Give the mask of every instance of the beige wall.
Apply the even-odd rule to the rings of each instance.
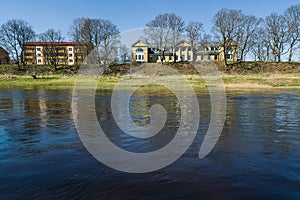
[[[25,46],[25,49],[23,53],[26,64],[32,64],[43,65],[48,64],[50,63],[45,63],[45,56],[43,53],[43,46],[41,45],[27,45],[29,46]],[[71,65],[78,64],[75,58],[75,48],[78,46],[70,45],[60,45],[56,47],[59,47],[63,49],[57,52],[63,54],[60,56],[57,58],[63,60],[59,62],[58,61],[58,65]],[[69,48],[72,48],[71,52],[70,50],[69,52]]]
[[[137,41],[132,47],[132,60],[136,62],[136,49],[138,48],[142,48],[144,52],[144,62],[161,62],[161,57],[160,55],[156,55],[154,54],[148,55],[148,51],[149,47],[148,45],[141,41]],[[203,51],[202,56],[199,52],[196,56],[196,61],[223,61],[224,59],[224,52],[222,47],[219,47],[217,50],[213,51],[210,48],[205,51]],[[194,56],[190,44],[186,42],[180,42],[176,47],[176,56],[178,57],[177,62],[184,61],[192,61]],[[235,61],[237,60],[237,47],[233,42],[232,44],[232,51],[228,52],[233,55],[232,56],[232,60]],[[164,62],[174,62],[175,57],[172,55],[170,58],[170,54],[166,54]],[[152,56],[152,60],[151,61],[150,56]]]
[[[132,61],[136,61],[136,57],[137,53],[136,50],[139,48],[143,49],[144,61],[144,62],[148,62],[148,50],[149,46],[145,43],[140,40],[138,41],[133,45],[132,46]]]

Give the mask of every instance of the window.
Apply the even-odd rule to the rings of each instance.
[[[231,54],[227,54],[226,56],[228,60],[232,60],[233,59],[233,55]]]
[[[73,55],[74,54],[69,54],[69,57],[72,57]]]
[[[85,55],[82,53],[76,53],[75,56],[77,57],[81,57],[79,56],[83,57]]]
[[[141,52],[142,54],[143,50],[142,48],[138,48],[137,47],[136,52]]]
[[[138,60],[141,60],[141,55],[138,55]]]
[[[142,60],[144,60],[144,55],[142,55]]]
[[[183,54],[181,57],[182,62],[183,61],[185,60],[185,56]]]
[[[204,55],[201,55],[201,59],[203,62],[204,58]]]
[[[172,56],[169,56],[169,60],[172,60],[173,59]]]
[[[233,49],[230,45],[228,48],[227,46],[227,51],[232,51]]]
[[[159,60],[159,56],[156,56],[156,60]]]
[[[219,56],[215,55],[214,58],[214,60],[217,60],[217,57]]]
[[[69,62],[72,63],[73,63],[73,59],[70,59]]]
[[[153,61],[153,56],[149,56],[149,60],[152,61]]]
[[[34,48],[26,48],[26,51],[34,51]]]
[[[43,55],[40,53],[38,53],[37,56],[40,57]]]
[[[71,51],[74,49],[70,48],[67,50]]]
[[[38,63],[41,63],[43,61],[40,59],[38,59]]]
[[[37,51],[41,51],[41,48],[37,48]]]
[[[207,59],[210,60],[210,55],[209,56],[208,54]]]
[[[178,56],[176,54],[176,60],[178,60]]]
[[[187,59],[190,60],[191,60],[191,56],[189,54]]]

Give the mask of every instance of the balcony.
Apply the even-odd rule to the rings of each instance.
[[[35,50],[27,49],[25,49],[24,52],[27,53],[35,53]]]
[[[27,59],[33,59],[36,58],[32,55],[25,55],[24,58]]]
[[[60,59],[66,59],[68,57],[65,55],[58,55],[57,58]]]

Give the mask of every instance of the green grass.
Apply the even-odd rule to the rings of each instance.
[[[261,86],[264,87],[269,87],[280,88],[284,87],[289,88],[300,88],[300,73],[292,73],[288,74],[278,74],[272,75],[268,74],[258,75],[223,75],[223,81],[225,86],[229,84],[231,88],[238,87],[242,88],[244,86],[248,88]],[[66,88],[70,88],[74,86],[75,76],[52,75],[44,76],[40,76],[36,79],[34,79],[30,76],[10,76],[2,75],[0,78],[0,87],[37,87]],[[120,79],[119,77],[110,77],[102,76],[98,81],[98,88],[113,88],[117,84]],[[185,77],[193,87],[205,87],[206,85],[205,80],[195,75],[193,76],[187,76]],[[176,79],[171,78],[166,76],[171,82],[173,79],[176,84]],[[128,77],[123,77],[123,79],[131,79]],[[135,80],[134,76],[131,80]]]

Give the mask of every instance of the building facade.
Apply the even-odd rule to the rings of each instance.
[[[133,44],[131,48],[132,50],[132,62],[147,62],[151,63],[162,62],[174,62],[174,58],[176,62],[189,61],[224,61],[224,53],[223,49],[219,43],[215,42],[210,42],[203,44],[197,45],[192,51],[192,45],[184,40],[176,45],[175,49],[171,50],[166,50],[163,52],[157,49],[143,41],[139,40]],[[233,42],[227,50],[227,54],[225,55],[228,61],[237,61],[237,47]]]
[[[0,47],[0,64],[9,64],[10,59],[9,58],[9,54],[4,48]]]
[[[54,62],[58,65],[70,65],[81,64],[88,52],[86,46],[80,45],[76,42],[29,42],[25,44],[22,54],[24,61],[27,64],[45,65],[52,64]]]

